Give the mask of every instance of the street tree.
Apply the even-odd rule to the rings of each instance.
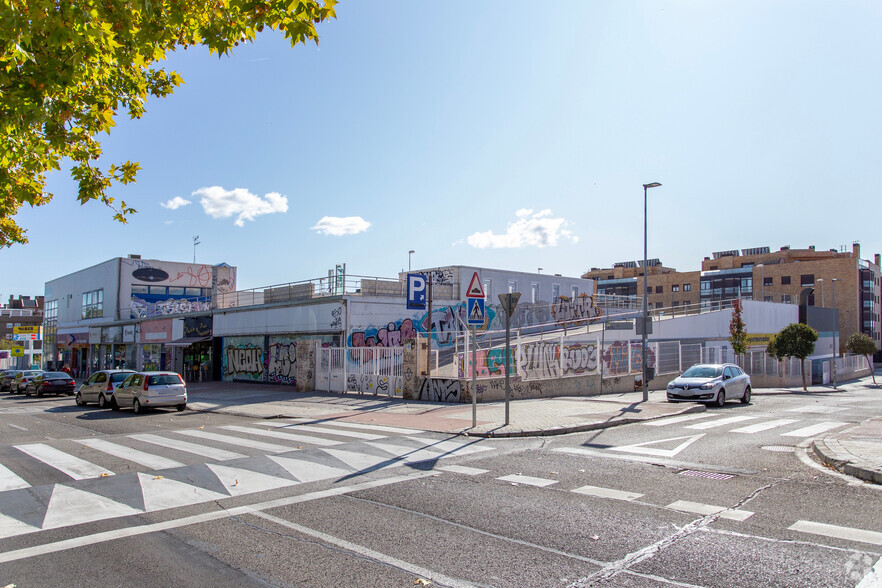
[[[805,371],[805,359],[814,352],[815,344],[818,338],[818,333],[806,324],[798,323],[792,323],[779,332],[774,339],[773,349],[776,353],[778,357],[787,357],[791,358],[796,357],[800,360],[803,388],[803,390],[807,390]]]
[[[742,355],[746,352],[748,345],[748,338],[745,328],[745,324],[742,318],[743,308],[740,299],[734,299],[732,305],[732,314],[729,327],[730,334],[729,341],[735,354]]]
[[[131,119],[143,117],[148,97],[164,98],[184,81],[177,72],[163,70],[161,63],[169,52],[197,45],[221,56],[229,54],[237,44],[254,41],[256,34],[266,28],[282,32],[292,46],[309,41],[318,43],[317,24],[334,17],[337,0],[211,0],[196,2],[174,0],[22,0],[0,4],[0,162],[0,247],[27,242],[26,231],[12,218],[24,204],[38,206],[47,204],[54,195],[46,191],[47,174],[69,162],[71,175],[78,183],[77,199],[83,204],[97,199],[112,209],[114,219],[124,223],[135,210],[123,201],[117,203],[111,192],[112,185],[133,183],[140,164],[128,161],[104,165],[98,162],[102,152],[99,134],[111,132],[118,114],[124,110]]]
[[[872,375],[874,386],[876,384],[873,366],[870,356],[876,353],[877,349],[876,345],[872,338],[863,333],[856,332],[851,335],[847,341],[846,345],[846,349],[852,353],[862,355],[866,358]]]

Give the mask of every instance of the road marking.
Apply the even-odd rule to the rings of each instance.
[[[666,465],[683,469],[709,469],[720,472],[747,475],[757,475],[760,471],[743,468],[730,467],[717,465],[712,465],[705,463],[700,464],[678,460],[656,457],[636,455],[619,455],[608,451],[592,450],[579,447],[573,448],[565,447],[550,450],[550,451],[576,455],[588,458],[613,459],[642,463]]]
[[[234,431],[273,438],[282,439],[319,446],[331,446],[343,444],[345,442],[306,435],[302,435],[279,431],[271,431],[241,426],[230,425],[219,427],[222,429]],[[272,427],[277,425],[268,425]]]
[[[427,438],[413,437],[409,436],[408,439],[418,442],[426,446],[426,448],[433,450],[439,450],[445,452],[445,455],[452,454],[465,455],[478,452],[486,451],[492,449],[491,447],[485,447],[476,445],[477,441],[473,441],[465,443],[459,443],[452,441],[439,441]]]
[[[789,409],[785,409],[790,412],[825,414],[847,410],[847,407],[834,407],[819,405],[808,405]]]
[[[381,457],[336,449],[322,448],[321,450],[336,458],[356,471],[361,471],[386,468],[393,466],[400,465],[401,461],[393,457]]]
[[[205,464],[215,474],[230,494],[236,496],[295,485],[300,482],[238,468],[233,468],[217,464]]]
[[[4,538],[36,532],[40,530],[39,528],[29,525],[14,518],[0,514],[0,537]]]
[[[472,476],[483,474],[489,472],[490,470],[469,467],[465,466],[453,465],[448,465],[446,466],[441,466],[435,469],[456,473]]]
[[[834,538],[855,541],[877,545],[882,545],[882,533],[873,531],[839,526],[803,520],[799,520],[787,529],[791,530]]]
[[[307,425],[292,425],[291,428],[296,428],[297,431],[302,431],[333,435],[358,439],[363,440],[376,440],[385,438],[387,436],[354,431],[346,431],[336,430],[330,427]]]
[[[693,425],[689,425],[684,428],[702,430],[716,427],[759,418],[752,416],[733,416],[709,422],[701,423]]]
[[[676,501],[665,507],[670,509],[707,516],[708,515],[719,514],[720,518],[723,518],[742,522],[754,514],[754,512],[736,509],[729,509],[725,507],[685,501]]]
[[[495,478],[498,480],[514,483],[540,487],[546,487],[559,482],[557,480],[553,480],[533,477],[516,474]]]
[[[397,457],[404,463],[415,463],[427,461],[437,460],[444,456],[442,453],[424,448],[415,448],[389,444],[390,443],[368,442],[366,444],[391,454]]]
[[[298,459],[276,456],[269,456],[267,457],[281,466],[302,483],[317,481],[333,478],[340,478],[351,475],[353,471]]]
[[[700,414],[689,414],[681,416],[669,417],[642,423],[644,426],[654,426],[656,427],[702,419],[713,417],[717,417],[720,415],[713,413],[702,413]]]
[[[44,444],[15,445],[15,448],[77,480],[95,478],[104,475],[113,475],[112,471],[76,457]]]
[[[475,585],[465,581],[450,577],[423,567],[368,548],[297,524],[287,520],[262,512],[254,512],[253,516],[259,517],[278,525],[288,528],[304,535],[313,537],[321,541],[357,554],[363,557],[368,558],[428,580],[432,583],[457,588],[469,588]]]
[[[233,445],[251,448],[272,453],[277,453],[290,451],[291,447],[227,435],[224,435],[201,430],[176,430],[174,433],[218,442]]]
[[[330,426],[355,429],[363,429],[389,433],[404,434],[415,434],[424,433],[424,430],[414,429],[409,429],[387,426],[345,421],[330,420],[324,421],[317,421],[313,419],[303,419],[303,424],[310,423],[325,426]],[[272,424],[262,421],[254,424],[260,424],[278,427],[298,426],[298,423],[287,423],[276,421]]]
[[[732,430],[731,432],[751,434],[768,430],[770,429],[795,423],[800,421],[797,419],[778,419],[776,420],[768,421]]]
[[[879,588],[882,584],[882,558],[879,558],[873,567],[855,588]]]
[[[0,463],[0,492],[8,490],[18,489],[30,487],[28,483]]]
[[[415,472],[409,474],[392,477],[290,497],[262,502],[253,505],[229,508],[169,521],[142,525],[98,533],[0,553],[0,564],[111,541],[153,533],[212,521],[291,505],[397,483],[409,481],[438,474],[430,472]]]
[[[28,431],[28,429],[11,423],[8,423],[8,427],[9,426],[15,429],[26,432]]]
[[[165,477],[139,473],[138,478],[142,491],[145,512],[163,510],[183,506],[190,506],[194,504],[228,498],[228,495],[223,494],[181,482]]]
[[[697,434],[699,435],[684,436],[623,446],[614,447],[610,447],[609,450],[666,457],[673,457],[706,434]],[[682,440],[686,440],[681,443],[672,449],[661,449],[646,446]]]
[[[786,433],[782,433],[782,436],[805,437],[812,436],[849,424],[844,422],[834,422],[823,422]]]
[[[49,529],[69,526],[89,522],[144,513],[142,511],[99,495],[59,484],[54,487],[48,504],[42,525],[42,529]]]
[[[191,443],[174,439],[169,439],[150,434],[137,434],[128,436],[135,440],[198,455],[212,459],[223,461],[248,457],[245,455]]]
[[[183,463],[128,447],[101,439],[83,439],[76,442],[95,450],[123,459],[130,461],[151,469],[163,469],[179,467],[184,467]]]
[[[572,492],[603,498],[609,498],[618,500],[631,501],[643,496],[643,494],[629,492],[587,485],[572,490]]]

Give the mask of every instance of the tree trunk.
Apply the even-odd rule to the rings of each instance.
[[[801,365],[801,369],[803,388],[804,391],[807,391],[806,382],[805,370],[805,366],[804,359],[800,360]]]
[[[868,362],[868,366],[871,371],[871,375],[873,380],[874,385],[876,385],[876,383],[874,371],[875,371],[869,355],[865,355],[866,358]]]

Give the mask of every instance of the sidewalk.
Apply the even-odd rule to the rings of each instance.
[[[352,393],[342,394],[318,392],[299,393],[285,387],[260,384],[220,382],[189,383],[190,410],[222,413],[259,419],[276,418],[294,418],[316,420],[339,420],[357,423],[393,426],[441,433],[493,438],[555,435],[606,428],[681,414],[706,411],[705,405],[694,403],[667,403],[664,391],[651,391],[648,402],[642,403],[642,393],[636,392],[598,396],[511,400],[508,426],[504,425],[505,402],[480,403],[477,407],[477,427],[472,427],[472,405],[417,401]],[[864,480],[882,484],[882,417],[876,417],[843,431],[832,433],[813,442],[813,449],[818,458],[830,467]],[[784,389],[754,389],[754,395],[803,392],[798,388]],[[867,386],[868,379],[844,383],[839,387]],[[809,387],[809,392],[831,392],[829,387]]]

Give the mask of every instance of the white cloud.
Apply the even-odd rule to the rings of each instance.
[[[518,218],[514,223],[510,223],[505,234],[495,234],[491,231],[473,233],[467,239],[468,244],[476,248],[518,248],[530,246],[535,246],[541,248],[548,246],[557,246],[559,239],[566,239],[574,243],[578,243],[578,237],[565,227],[569,224],[566,219],[552,216],[552,211],[547,209],[534,213],[532,209],[520,209],[515,213]]]
[[[161,206],[167,209],[174,210],[187,205],[191,204],[191,201],[183,198],[179,196],[175,196],[175,197],[171,199],[164,203],[160,203]]]
[[[326,235],[340,236],[360,233],[366,231],[372,224],[361,217],[330,217],[326,216],[321,219],[311,229]]]
[[[228,218],[236,215],[235,225],[243,227],[245,220],[252,220],[261,215],[288,212],[288,201],[286,197],[274,192],[268,193],[262,198],[242,188],[227,190],[219,186],[202,187],[193,192],[192,196],[199,196],[204,212],[214,218]]]

